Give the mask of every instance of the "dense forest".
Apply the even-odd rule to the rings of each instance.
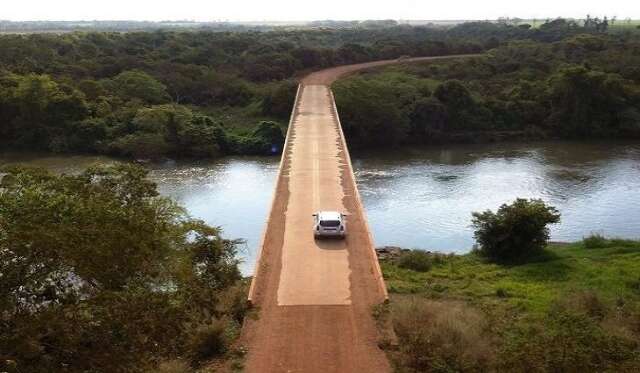
[[[439,32],[427,29],[396,28],[379,30],[232,32],[73,33],[67,34],[4,35],[0,37],[0,133],[1,147],[62,152],[93,152],[142,158],[165,156],[209,157],[224,154],[266,154],[279,152],[284,138],[282,128],[288,117],[295,92],[295,84],[290,80],[295,74],[305,70],[412,54],[418,55],[475,52],[483,49],[482,45],[459,41],[444,42],[437,39]]]
[[[462,142],[495,141],[506,139],[575,138],[640,138],[640,36],[629,34],[590,33],[568,36],[552,43],[530,39],[507,41],[476,58],[433,62],[428,64],[396,66],[362,74],[337,83],[334,88],[346,135],[353,147],[390,146],[405,143],[422,144],[457,141]]]
[[[233,32],[162,31],[121,33],[83,32],[56,34],[1,35],[0,45],[0,149],[20,149],[80,153],[97,153],[137,158],[182,157],[211,157],[228,154],[279,154],[284,138],[283,132],[295,92],[295,77],[307,71],[337,65],[408,56],[422,56],[490,52],[479,61],[411,67],[387,81],[352,81],[337,87],[347,128],[359,127],[362,120],[349,110],[348,95],[359,105],[376,106],[376,97],[386,100],[385,113],[377,118],[403,138],[409,121],[428,132],[435,125],[459,129],[500,128],[519,129],[526,123],[576,123],[580,120],[570,107],[572,98],[558,91],[552,96],[538,79],[553,79],[558,90],[584,78],[584,84],[604,85],[618,93],[602,100],[625,100],[624,107],[636,105],[633,81],[637,83],[637,35],[632,31],[609,34],[601,21],[580,25],[572,21],[555,20],[534,28],[526,24],[475,22],[448,28],[393,26]],[[620,113],[616,105],[617,123],[632,132],[635,112],[631,109]],[[399,97],[418,88],[421,96],[398,104]],[[445,121],[431,118],[442,110],[445,104],[452,116]],[[591,120],[608,115],[587,101],[581,104],[598,113]],[[375,88],[367,97],[368,102],[358,103],[361,89]],[[435,88],[424,84],[436,80],[448,81],[435,94]],[[353,142],[365,143],[354,130],[347,130]],[[555,115],[537,110],[552,102]],[[510,89],[516,102],[497,97]],[[494,89],[490,92],[475,92],[474,88],[485,90]],[[561,67],[568,62],[577,66]]]

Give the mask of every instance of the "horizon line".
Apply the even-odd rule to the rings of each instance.
[[[25,19],[17,20],[0,18],[0,22],[26,23],[31,22],[133,22],[164,23],[265,23],[299,23],[322,22],[353,22],[376,21],[415,22],[448,22],[481,21],[518,20],[526,21],[529,20],[545,20],[562,19],[583,20],[587,17],[569,17],[565,16],[543,17],[532,17],[502,16],[497,18],[438,18],[428,19],[406,18],[380,18],[346,19],[291,19],[277,20],[261,19],[249,20],[227,19],[198,20],[192,19],[165,19],[161,20],[139,19],[71,19],[67,20],[59,19]],[[614,17],[619,20],[636,19],[632,17],[619,18],[615,15],[611,16],[605,14],[603,17],[595,16],[595,18],[602,18],[606,17],[610,19]]]

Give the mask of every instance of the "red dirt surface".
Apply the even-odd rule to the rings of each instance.
[[[329,86],[340,77],[362,70],[397,63],[407,63],[438,59],[442,56],[382,61],[337,67],[313,73],[302,79],[293,111],[273,202],[248,300],[258,309],[258,319],[246,319],[240,343],[248,348],[246,372],[390,372],[391,368],[383,351],[378,347],[379,335],[372,313],[372,307],[385,301],[387,294],[375,253],[372,239],[354,179],[352,167]],[[348,212],[348,235],[344,241],[317,241],[313,239],[311,214],[320,209]]]

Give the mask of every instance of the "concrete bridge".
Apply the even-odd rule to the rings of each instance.
[[[277,180],[276,189],[248,299],[258,310],[258,319],[245,321],[242,341],[248,348],[246,371],[254,372],[387,372],[391,369],[383,351],[378,347],[378,332],[372,316],[372,307],[385,301],[388,296],[374,249],[374,244],[357,188],[349,155],[330,85],[340,77],[364,69],[401,62],[405,63],[461,56],[449,56],[380,61],[362,64],[343,66],[313,73],[301,80],[293,109]],[[345,240],[314,241],[312,230],[312,213],[318,210],[334,210],[348,213],[348,234]]]

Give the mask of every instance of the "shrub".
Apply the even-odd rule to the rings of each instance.
[[[483,256],[495,261],[517,261],[526,259],[540,252],[546,245],[549,238],[549,230],[547,225],[560,222],[560,214],[553,206],[547,206],[542,200],[530,199],[532,200],[518,199],[509,205],[503,204],[496,213],[489,210],[481,213],[474,212],[472,222],[475,229],[474,235],[480,247],[478,251]]]
[[[583,238],[583,244],[585,248],[590,249],[599,248],[603,248],[608,246],[610,242],[603,236],[599,234],[591,234],[590,236]]]
[[[228,350],[229,344],[228,324],[223,320],[215,320],[209,324],[204,324],[197,327],[193,332],[188,340],[188,349],[192,357],[196,361],[202,361],[212,357],[219,356],[226,352]]]
[[[496,296],[500,298],[506,298],[510,297],[510,295],[508,291],[506,289],[502,288],[497,288],[496,291]]]
[[[238,284],[230,287],[220,294],[220,301],[216,308],[216,311],[221,314],[228,314],[232,321],[240,325],[249,311],[249,306],[246,298],[248,291],[248,282],[241,282]]]
[[[414,297],[406,299],[400,299],[392,305],[392,320],[394,328],[400,340],[400,364],[418,372],[433,371],[480,371],[487,370],[491,357],[491,342],[486,339],[485,332],[486,323],[482,314],[461,303],[453,302],[439,302]]]
[[[583,238],[582,242],[584,247],[588,249],[605,248],[640,248],[640,246],[637,241],[625,239],[615,238],[607,238],[599,234],[591,234],[590,236]]]
[[[231,150],[235,153],[240,154],[269,155],[280,154],[283,149],[285,137],[279,124],[271,121],[262,121],[257,126],[248,136],[242,136],[234,135],[229,138]]]
[[[282,119],[288,119],[292,111],[296,95],[298,83],[292,80],[287,80],[276,84],[272,87],[264,98],[262,104],[262,114],[275,117]]]
[[[399,258],[398,262],[398,266],[402,268],[420,272],[426,272],[430,270],[432,265],[432,260],[430,254],[426,252],[418,250],[415,250],[405,253]]]

